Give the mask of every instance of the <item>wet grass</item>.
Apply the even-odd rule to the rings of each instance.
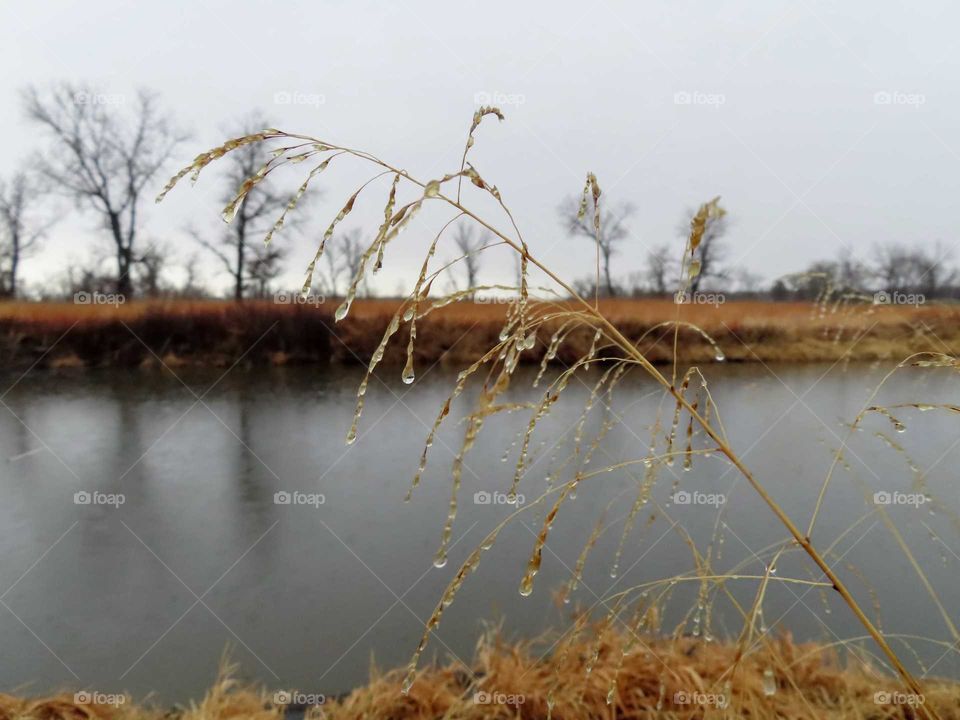
[[[127,697],[117,706],[79,702],[72,692],[40,699],[0,695],[0,720],[82,720],[87,717],[114,720],[276,720],[286,717],[338,720],[461,720],[495,718],[545,718],[551,693],[555,696],[553,715],[558,720],[582,720],[590,718],[733,718],[817,720],[826,719],[915,718],[916,706],[886,702],[897,697],[895,682],[863,667],[846,668],[834,646],[795,643],[788,637],[768,640],[762,649],[740,664],[735,684],[728,691],[717,690],[737,656],[737,646],[689,638],[669,639],[645,634],[641,639],[608,630],[510,645],[491,631],[480,640],[470,669],[457,662],[424,668],[408,695],[400,694],[403,672],[373,670],[368,684],[340,697],[325,697],[321,705],[307,707],[285,703],[297,699],[296,689],[267,690],[240,683],[237,667],[225,662],[215,683],[200,701],[172,710]],[[960,684],[931,680],[926,683],[923,704],[945,720],[960,718]],[[607,701],[612,677],[618,678],[611,703]]]
[[[729,440],[720,409],[698,364],[735,359],[793,360],[890,359],[890,372],[843,432],[857,433],[875,418],[901,429],[900,409],[932,410],[952,424],[960,411],[933,398],[906,398],[880,405],[877,396],[893,373],[959,373],[957,314],[953,307],[877,308],[866,294],[826,290],[812,305],[692,305],[663,302],[606,301],[581,295],[529,247],[499,191],[466,160],[484,118],[504,118],[497,108],[483,107],[474,114],[458,171],[423,180],[368,153],[315,138],[272,129],[231,140],[199,156],[172,179],[162,194],[238,147],[268,142],[271,158],[223,210],[228,222],[241,202],[278,167],[302,162],[311,168],[288,210],[332,161],[358,163],[374,174],[350,195],[323,235],[302,287],[309,294],[315,263],[362,193],[382,192],[384,214],[344,298],[336,300],[326,353],[365,361],[368,372],[357,391],[355,420],[345,434],[348,445],[358,437],[370,377],[383,363],[403,364],[398,376],[409,385],[427,360],[444,359],[463,367],[428,433],[407,499],[414,501],[438,431],[451,414],[451,404],[470,402],[459,428],[463,438],[449,468],[450,498],[433,565],[444,568],[460,503],[464,464],[484,427],[513,412],[525,415],[526,425],[509,449],[501,486],[509,500],[521,491],[534,501],[518,506],[469,553],[442,593],[406,668],[384,675],[322,712],[337,717],[704,717],[957,717],[958,684],[935,680],[913,645],[930,643],[946,657],[960,648],[960,633],[918,556],[849,460],[846,441],[841,440],[823,482],[810,490],[817,501],[809,519],[780,504]],[[526,646],[506,646],[489,639],[480,646],[476,669],[420,667],[420,661],[437,628],[506,525],[523,516],[539,528],[517,588],[522,597],[533,593],[554,522],[560,513],[583,512],[570,502],[611,476],[631,479],[628,494],[615,498],[617,521],[601,513],[595,533],[575,560],[568,590],[579,582],[586,563],[604,563],[616,578],[621,556],[644,548],[638,534],[641,515],[674,512],[651,501],[653,487],[666,483],[678,506],[677,492],[708,491],[683,473],[710,455],[749,486],[757,513],[782,531],[782,537],[731,566],[719,561],[727,526],[720,508],[708,542],[697,544],[679,521],[670,526],[690,550],[690,568],[671,567],[666,577],[624,587],[600,599],[600,612],[579,614],[543,662]],[[852,530],[871,517],[888,531],[911,565],[903,590],[942,621],[942,637],[918,638],[896,634],[896,617],[880,623],[880,599],[869,593],[869,579],[841,563],[836,549]],[[830,596],[863,631],[838,641],[832,648],[797,645],[773,634],[763,618],[769,588],[796,585]],[[438,264],[436,250],[456,221],[473,223],[493,238],[475,254],[499,247],[518,259],[517,285],[434,293],[434,283],[462,259]],[[391,245],[427,202],[451,217],[431,241],[409,295],[398,302],[366,303],[356,297],[366,277],[389,259]],[[611,406],[621,380],[634,372],[660,389],[653,425],[634,429],[633,458],[611,462],[604,457],[604,439],[621,422]],[[590,390],[571,441],[552,449],[547,478],[527,472],[537,463],[541,422],[575,382]],[[716,198],[699,206],[682,249],[680,295],[697,285],[705,230],[725,213]],[[292,329],[326,315],[328,308],[213,307],[210,324],[240,324],[261,312],[257,331],[286,312]],[[832,486],[843,481],[864,494],[864,509],[843,531],[828,534],[817,519]],[[880,432],[874,440],[898,451],[905,463],[886,477],[914,490],[960,529],[952,504],[928,496],[925,478],[902,446]],[[508,402],[518,365],[539,362],[534,403]],[[580,211],[600,237],[602,192],[596,176],[587,174]],[[216,689],[197,712],[243,714],[237,699]],[[609,527],[620,535],[614,558],[595,558],[593,539]],[[478,294],[497,291],[510,299],[504,305],[482,306],[468,302]],[[477,690],[525,700],[504,705],[474,702]],[[119,325],[128,336],[135,323],[158,318],[151,310]],[[714,698],[688,705],[678,702],[676,693]],[[471,208],[474,199],[496,210],[488,217]],[[176,342],[154,355],[184,353]],[[162,342],[166,331],[155,329],[147,342]],[[263,704],[250,695],[247,713]],[[266,240],[282,227],[286,210]],[[682,360],[696,363],[681,375]],[[681,617],[667,628],[662,617]],[[288,350],[267,344],[262,352]]]

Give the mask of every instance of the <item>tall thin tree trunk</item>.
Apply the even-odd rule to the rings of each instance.
[[[234,293],[235,301],[239,302],[243,300],[243,282],[245,266],[245,247],[246,225],[246,215],[242,207],[237,226],[237,254],[234,277],[235,283]]]
[[[8,291],[11,298],[17,298],[17,277],[20,254],[20,238],[19,233],[15,233],[11,239],[11,253],[10,278]]]

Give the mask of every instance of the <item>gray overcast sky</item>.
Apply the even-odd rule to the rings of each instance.
[[[639,209],[618,265],[621,276],[639,267],[646,247],[673,240],[684,209],[719,194],[733,217],[729,259],[770,279],[848,246],[863,256],[873,241],[956,242],[953,206],[958,194],[960,103],[955,85],[960,59],[960,6],[954,3],[822,2],[812,0],[693,2],[336,2],[185,2],[6,0],[0,10],[2,172],[8,173],[40,143],[35,131],[25,122],[17,93],[22,86],[61,80],[93,82],[105,92],[129,96],[139,86],[155,89],[181,125],[193,134],[176,164],[221,141],[231,121],[258,107],[275,125],[373,151],[425,179],[456,169],[477,93],[507,95],[505,123],[483,123],[472,157],[484,176],[501,188],[529,242],[564,276],[583,276],[592,264],[592,250],[585,241],[564,238],[554,212],[560,198],[580,192],[587,169],[596,172],[608,198],[632,201]],[[170,241],[183,261],[198,249],[181,232],[186,223],[217,230],[216,177],[213,173],[195,188],[181,187],[161,206],[148,205],[143,239]],[[28,283],[54,276],[85,255],[97,229],[93,218],[70,211],[52,232],[45,249],[23,267]],[[378,283],[378,290],[391,293],[411,271],[436,218],[427,214],[396,248]],[[353,189],[357,173],[327,173],[313,228],[317,236]],[[277,238],[292,247],[284,284],[297,287],[315,239],[288,235]],[[354,214],[374,231],[386,188],[376,190]],[[277,104],[278,92],[320,97],[323,104]],[[486,265],[482,280],[503,279],[510,269]],[[226,285],[206,257],[206,279]]]

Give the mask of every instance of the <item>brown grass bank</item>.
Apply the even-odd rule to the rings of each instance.
[[[117,306],[14,302],[0,304],[0,349],[5,367],[134,366],[160,363],[227,365],[239,360],[251,364],[368,362],[399,303],[396,299],[357,301],[348,317],[340,323],[333,322],[334,300],[318,305],[249,301],[240,304],[224,301],[178,301],[137,301]],[[736,361],[812,361],[896,359],[920,350],[960,352],[960,305],[930,305],[919,307],[856,306],[823,312],[813,304],[737,301],[718,305],[685,305],[680,308],[680,320],[697,326],[713,338],[728,359]],[[417,360],[425,363],[446,362],[457,365],[475,360],[496,341],[506,310],[505,304],[461,302],[436,310],[418,322]],[[617,299],[600,302],[606,315],[655,362],[669,362],[673,348],[673,330],[660,324],[677,319],[677,305],[666,299]],[[682,361],[711,361],[716,353],[709,341],[689,326],[680,329],[679,356]],[[572,362],[591,342],[587,330],[573,336],[560,348],[559,360]],[[539,362],[550,338],[544,336],[522,359]],[[403,363],[403,341],[388,347],[385,363]]]
[[[881,676],[863,665],[843,667],[835,649],[813,644],[797,644],[784,637],[743,658],[735,672],[737,646],[686,638],[675,640],[643,638],[624,656],[630,641],[625,634],[605,632],[599,642],[593,637],[567,645],[561,641],[552,660],[543,660],[530,644],[508,645],[491,634],[480,642],[472,668],[454,664],[423,669],[407,697],[400,693],[403,670],[382,673],[374,669],[369,684],[339,698],[327,698],[320,707],[308,708],[282,704],[300,696],[296,689],[276,692],[252,688],[236,681],[236,668],[225,664],[213,686],[199,703],[171,711],[129,700],[115,705],[79,702],[71,692],[48,698],[25,698],[0,694],[0,720],[162,720],[275,720],[305,712],[307,718],[391,720],[426,719],[545,718],[553,689],[552,717],[561,720],[596,718],[790,718],[816,720],[827,718],[913,718],[920,703],[946,720],[960,717],[960,684],[939,680],[926,681],[922,698],[905,695],[895,679]],[[596,652],[598,657],[588,673],[587,668]],[[301,693],[320,693],[314,688]]]

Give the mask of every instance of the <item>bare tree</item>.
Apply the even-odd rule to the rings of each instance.
[[[325,296],[332,297],[341,296],[340,289],[340,281],[344,268],[338,257],[336,240],[331,239],[324,251],[322,263],[316,267],[314,277],[321,291]]]
[[[360,268],[362,255],[365,249],[361,242],[361,234],[358,228],[344,232],[335,234],[326,244],[321,264],[316,268],[314,277],[324,295],[331,297],[343,296],[346,292]],[[361,279],[356,292],[360,296],[367,294],[368,288],[365,279]]]
[[[347,276],[347,284],[352,283],[354,279],[361,270],[361,264],[364,248],[361,242],[361,232],[358,228],[340,234],[335,245],[341,260],[343,270]],[[369,291],[365,276],[358,285],[357,292],[358,296],[367,295]]]
[[[916,288],[930,297],[936,297],[957,281],[957,270],[947,266],[947,262],[954,257],[953,247],[945,247],[938,239],[931,250],[927,251],[918,248],[914,251],[917,276],[916,281]]]
[[[845,247],[839,251],[836,266],[836,274],[835,281],[840,290],[847,292],[862,290],[865,284],[869,271],[862,261],[857,259],[849,248]]]
[[[198,268],[199,263],[196,254],[193,254],[183,262],[182,267],[184,275],[183,283],[178,287],[178,295],[185,297],[202,297],[208,294],[203,282],[200,279]]]
[[[561,219],[569,235],[583,237],[599,246],[603,279],[601,283],[604,293],[608,296],[614,296],[618,292],[612,278],[611,263],[612,256],[616,253],[621,242],[630,235],[626,222],[635,212],[634,206],[628,203],[600,204],[600,234],[598,240],[593,223],[594,211],[592,194],[588,199],[587,210],[583,217],[579,217],[580,200],[569,198],[561,204],[559,211]]]
[[[459,223],[453,236],[454,242],[458,250],[463,257],[460,263],[466,275],[466,289],[473,288],[478,285],[478,278],[482,256],[479,250],[488,243],[490,235],[483,233],[475,233],[475,229],[472,225],[465,223]]]
[[[798,298],[810,300],[824,297],[835,292],[838,284],[839,270],[838,262],[825,260],[812,262],[803,272],[783,278],[785,284]]]
[[[151,245],[136,261],[136,278],[141,293],[148,297],[158,297],[168,289],[164,287],[163,276],[165,270],[169,264],[170,254],[169,248],[166,244],[157,242]]]
[[[16,297],[18,290],[18,272],[22,261],[37,245],[54,221],[40,221],[35,217],[34,212],[37,202],[41,198],[43,190],[35,177],[22,170],[15,173],[8,182],[0,181],[0,263],[0,294],[11,297]]]
[[[109,294],[116,289],[116,280],[107,269],[112,258],[102,252],[101,248],[96,248],[86,259],[72,259],[68,265],[59,283],[59,296],[71,299],[74,294],[81,292]]]
[[[196,240],[219,259],[232,280],[232,293],[235,301],[242,301],[248,289],[258,293],[263,291],[263,263],[267,260],[272,272],[279,273],[279,264],[284,255],[263,247],[262,241],[290,198],[266,182],[262,182],[250,189],[232,220],[221,233],[219,240],[212,242],[195,231],[191,231]],[[269,150],[257,142],[236,149],[227,156],[227,168],[222,199],[225,204],[233,201],[239,189],[247,179],[253,177],[270,159]],[[252,113],[239,127],[233,129],[232,136],[242,136],[261,131],[270,125],[258,113]],[[294,218],[284,226],[290,229],[298,223]],[[254,273],[254,264],[259,267]]]
[[[287,253],[278,246],[273,244],[266,246],[261,244],[254,250],[252,259],[248,259],[248,268],[249,290],[255,297],[264,298],[271,293],[271,284],[279,275],[282,271],[282,261]]]
[[[645,260],[646,268],[644,274],[651,291],[662,296],[668,292],[668,282],[672,279],[668,276],[672,273],[671,267],[674,262],[674,255],[669,245],[663,244],[647,252]]]
[[[722,242],[729,228],[728,217],[725,210],[721,209],[719,213],[709,216],[706,221],[706,226],[696,253],[696,258],[700,263],[700,272],[690,280],[690,292],[697,292],[704,281],[711,279],[723,280],[728,279],[729,273],[720,266],[726,254],[726,249]],[[690,233],[690,223],[696,214],[696,210],[688,209],[684,221],[680,224],[678,231],[681,237],[687,237]]]
[[[893,292],[899,290],[905,290],[910,287],[914,269],[909,249],[905,245],[893,242],[874,245],[873,251],[873,274],[881,289],[888,292]]]
[[[28,117],[42,129],[50,141],[49,151],[37,159],[38,169],[50,182],[51,186],[72,197],[79,206],[92,211],[100,218],[114,245],[117,270],[116,291],[128,296],[133,290],[131,274],[135,261],[135,248],[140,222],[140,205],[144,191],[185,137],[174,129],[170,120],[160,109],[156,95],[145,91],[139,93],[132,109],[125,113],[123,96],[106,96],[89,87],[62,83],[43,94],[34,87],[28,88],[23,96]]]

